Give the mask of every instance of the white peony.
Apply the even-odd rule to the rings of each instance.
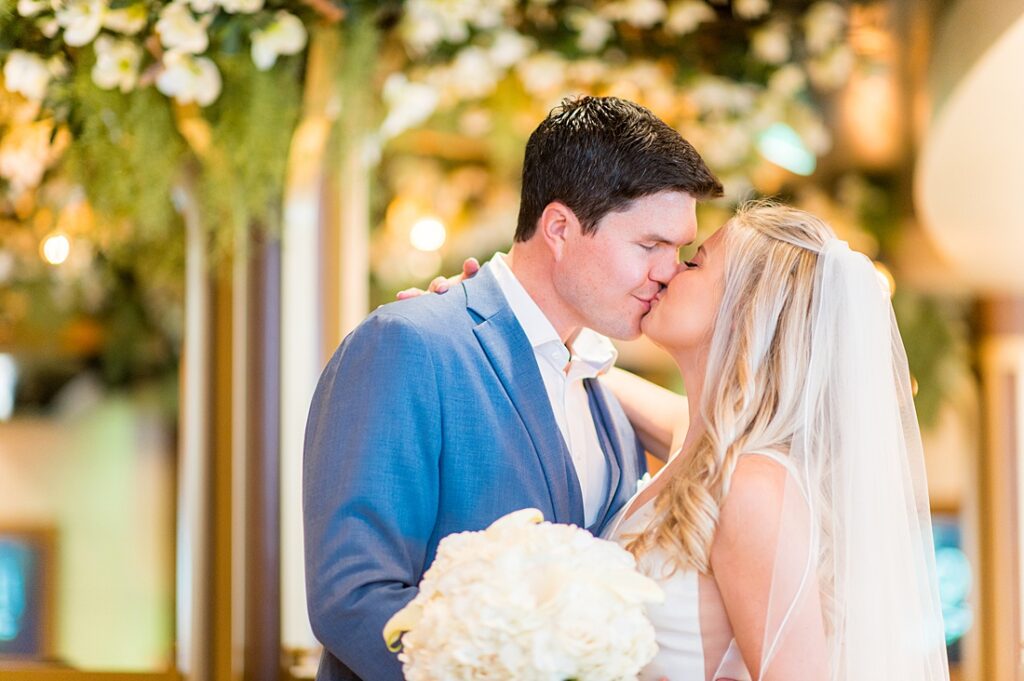
[[[134,35],[138,33],[148,24],[148,10],[144,3],[139,2],[120,9],[111,9],[106,12],[103,18],[103,26],[113,31],[127,35]]]
[[[833,2],[823,1],[814,4],[806,13],[803,21],[807,47],[809,52],[814,55],[823,53],[842,37],[847,21],[846,11],[839,5]]]
[[[94,83],[101,88],[107,90],[117,88],[124,92],[128,92],[134,89],[138,81],[139,67],[142,57],[142,49],[130,40],[115,40],[106,36],[100,36],[95,42],[96,61],[91,74]]]
[[[156,80],[156,85],[159,91],[182,104],[195,102],[202,106],[207,106],[217,99],[221,91],[222,83],[220,74],[215,64],[208,58],[194,56],[183,52],[169,51],[163,56],[163,68]]]
[[[108,8],[106,0],[65,0],[57,5],[56,14],[57,23],[64,29],[64,41],[71,46],[83,46],[95,39],[103,25],[104,16]]]
[[[616,544],[598,539],[574,526],[544,523],[537,509],[525,509],[500,518],[484,531],[456,533],[441,540],[434,563],[423,577],[417,597],[388,621],[383,638],[392,649],[401,648],[404,675],[410,681],[489,679],[574,679],[579,680],[634,679],[657,652],[653,628],[645,615],[644,604],[663,601],[665,595],[654,581],[638,573],[633,556]]]
[[[32,17],[46,10],[51,9],[51,5],[49,0],[18,0],[17,8],[17,12],[20,16],[28,18]]]
[[[41,101],[45,96],[46,90],[51,78],[51,73],[45,61],[37,55],[23,50],[12,50],[9,55],[4,65],[3,72],[5,89],[11,92],[19,93],[30,100]]]
[[[732,5],[734,14],[739,18],[747,20],[757,19],[768,13],[771,7],[770,0],[734,0]]]
[[[772,21],[754,32],[751,42],[751,49],[756,58],[768,64],[778,65],[787,62],[791,53],[791,43],[789,26],[784,21]]]
[[[204,52],[209,44],[207,32],[207,26],[213,18],[210,14],[198,20],[184,2],[172,2],[162,9],[155,27],[160,36],[162,45],[169,50],[198,54]]]
[[[404,73],[396,72],[389,75],[384,84],[382,96],[388,112],[381,126],[380,132],[383,139],[390,139],[423,122],[433,113],[439,102],[440,94],[436,88],[428,84],[410,82]]]
[[[230,13],[241,13],[250,14],[260,11],[264,5],[264,0],[219,0],[220,4],[224,10]]]
[[[701,23],[713,21],[717,18],[714,10],[702,0],[679,0],[670,5],[665,23],[666,29],[670,32],[677,35],[684,35],[694,32]]]
[[[307,44],[307,32],[301,20],[289,13],[283,10],[276,13],[273,21],[265,28],[254,31],[251,35],[251,52],[252,60],[259,70],[267,70],[273,66],[280,55],[289,55],[298,54]]]

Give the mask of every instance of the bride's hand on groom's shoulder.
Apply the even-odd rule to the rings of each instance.
[[[452,287],[474,276],[480,269],[480,265],[477,259],[472,257],[465,260],[460,274],[452,277],[439,276],[432,280],[426,291],[415,287],[406,289],[398,292],[396,296],[397,300],[403,300],[417,297],[426,293],[432,293],[443,294]]]

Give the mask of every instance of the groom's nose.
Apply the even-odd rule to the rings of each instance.
[[[651,269],[650,278],[658,282],[664,286],[680,271],[681,265],[674,256],[659,260],[655,267]]]

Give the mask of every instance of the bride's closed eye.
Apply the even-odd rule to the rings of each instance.
[[[698,264],[694,262],[690,261],[684,261],[681,263],[687,267],[687,269],[692,269],[698,267]]]

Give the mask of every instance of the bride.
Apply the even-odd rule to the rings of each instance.
[[[633,551],[641,569],[661,583],[666,601],[648,609],[660,650],[640,678],[679,681],[949,681],[922,453],[906,358],[887,291],[871,262],[838,239],[827,224],[807,212],[767,202],[750,202],[700,247],[692,262],[684,263],[642,321],[642,331],[675,359],[687,387],[688,400],[617,369],[602,379],[615,393],[648,451],[669,459],[666,465],[608,524],[602,536]],[[432,291],[449,286],[443,276],[430,285]],[[472,276],[477,264],[468,260],[462,276]]]
[[[680,680],[745,680],[928,681],[948,679],[921,446],[904,351],[887,292],[870,261],[838,240],[825,222],[801,210],[761,202],[748,204],[703,245],[660,294],[641,326],[645,334],[674,358],[684,378],[690,411],[681,445],[658,475],[624,507],[603,534],[634,552],[642,570],[659,580],[668,597],[649,611],[661,650],[640,678]],[[648,439],[669,441],[673,428],[671,408],[652,413],[649,406],[664,393],[640,380],[620,373],[610,382],[631,419]]]

